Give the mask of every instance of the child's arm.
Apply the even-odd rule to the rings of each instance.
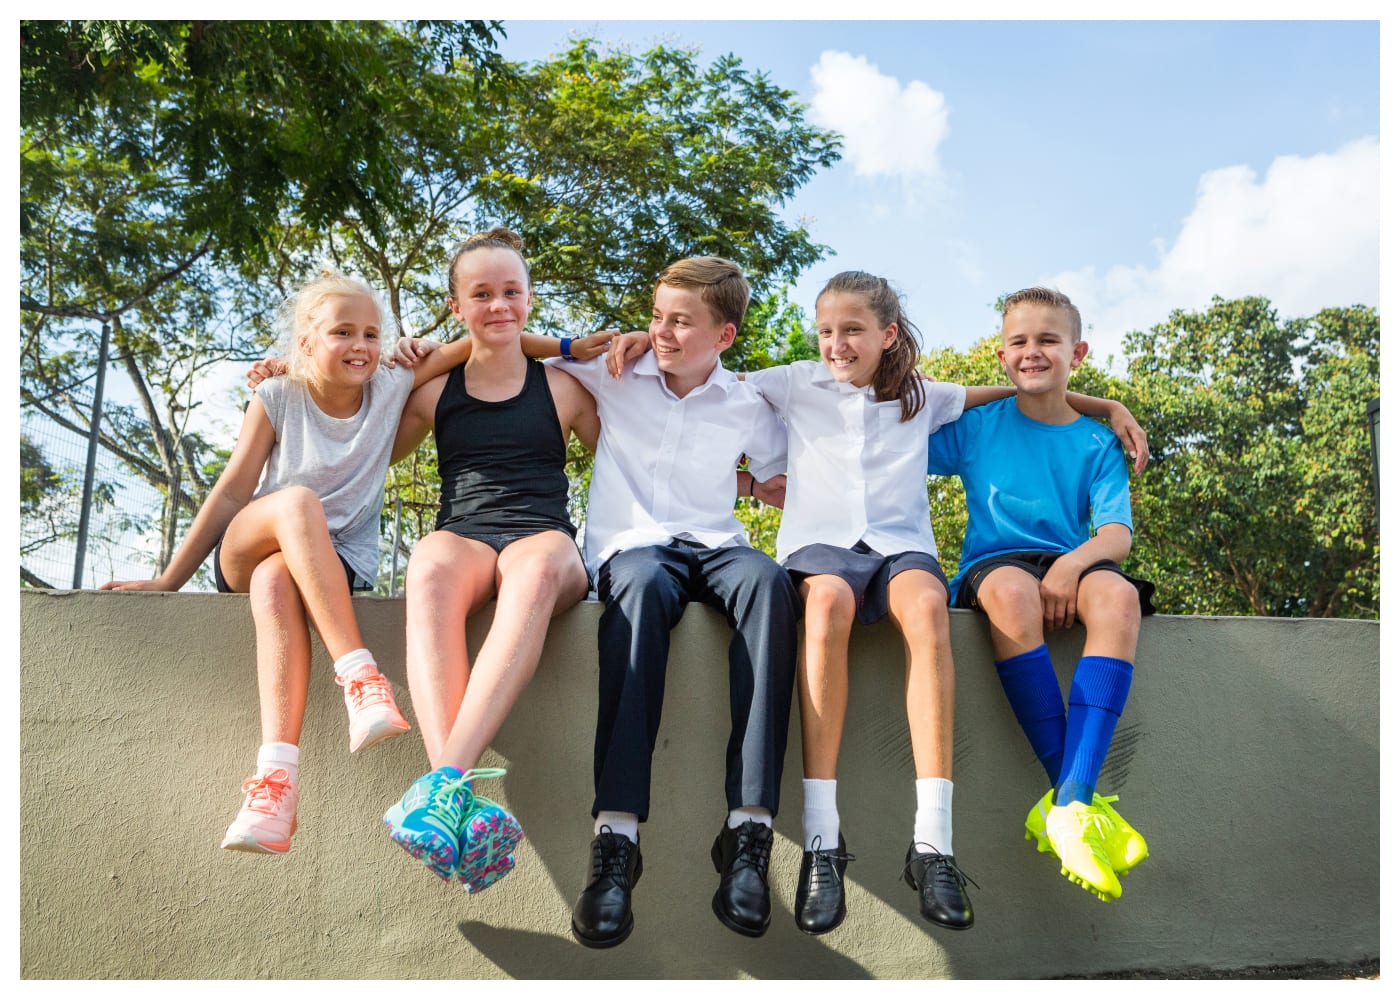
[[[402,411],[391,452],[391,464],[395,464],[413,452],[433,427],[437,403],[446,382],[446,374],[440,374],[436,379],[414,389],[406,401]]]
[[[786,474],[780,474],[772,477],[766,481],[760,481],[747,470],[738,470],[736,477],[739,497],[752,497],[763,503],[780,509],[784,506],[787,478]]]
[[[521,333],[521,347],[526,356],[539,359],[562,357],[575,361],[585,361],[590,360],[608,351],[611,340],[617,334],[617,330],[604,330],[582,337],[567,337],[557,338],[540,335]]]
[[[620,379],[625,364],[650,350],[650,339],[647,331],[632,331],[625,334],[616,334],[608,347],[607,368],[614,379]]]
[[[235,516],[249,503],[275,441],[275,431],[260,398],[255,395],[248,405],[237,442],[225,468],[193,520],[188,534],[163,572],[150,581],[109,581],[100,588],[106,590],[131,590],[176,591],[188,581],[213,549]]]
[[[1150,453],[1144,431],[1124,404],[1111,400],[1070,392],[1065,396],[1070,405],[1081,414],[1096,419],[1108,421],[1111,428],[1120,441],[1124,450],[1133,461],[1132,470],[1137,474],[1144,472]]]
[[[969,409],[1016,395],[1015,387],[1005,386],[966,386],[965,390],[966,394],[964,409]]]
[[[596,451],[597,441],[601,426],[594,397],[579,381],[561,370],[564,366],[545,366],[556,409],[564,427],[576,437],[591,452]]]
[[[1060,556],[1051,566],[1040,586],[1046,629],[1069,628],[1076,621],[1076,601],[1081,572],[1091,564],[1106,559],[1121,563],[1131,549],[1132,531],[1127,525],[1116,523],[1102,525],[1093,537],[1076,548]]]

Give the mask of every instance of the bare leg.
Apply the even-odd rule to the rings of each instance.
[[[303,487],[289,487],[249,503],[233,520],[225,533],[221,553],[221,567],[229,585],[236,591],[248,591],[254,570],[270,556],[279,552],[304,605],[333,660],[364,645],[352,608],[345,570],[333,547],[321,502],[314,492]]]
[[[799,706],[802,725],[803,773],[807,779],[835,780],[848,700],[848,646],[855,613],[855,597],[849,585],[839,576],[821,574],[805,577],[798,586],[804,600],[803,644],[798,669]]]
[[[1077,601],[1077,615],[1086,628],[1086,641],[1082,655],[1112,657],[1130,662],[1134,662],[1141,621],[1140,601],[1136,588],[1123,577],[1114,572],[1095,571],[1082,578],[1079,585]]]
[[[465,619],[488,602],[495,590],[496,554],[489,545],[445,531],[434,531],[419,541],[410,558],[405,576],[407,656],[406,669],[411,696],[428,757],[433,769],[444,764],[443,750],[469,684]]]
[[[263,560],[252,572],[250,589],[250,602],[255,624],[257,645],[257,669],[263,744],[277,742],[299,745],[309,685],[311,650],[304,608],[299,591],[280,553],[276,553]]]
[[[990,633],[996,659],[1005,660],[1036,648],[1044,643],[1044,618],[1038,580],[1029,573],[1015,566],[1003,566],[990,571],[978,589],[978,602],[989,618]]]
[[[450,732],[434,766],[451,765],[466,770],[476,765],[536,669],[551,618],[579,602],[587,592],[587,579],[574,542],[562,532],[548,531],[511,543],[500,554],[496,565],[497,599],[492,625],[478,655]]]
[[[904,638],[906,661],[906,706],[916,777],[951,779],[955,682],[950,637],[946,592],[935,576],[923,570],[907,570],[896,575],[889,584],[889,614]]]

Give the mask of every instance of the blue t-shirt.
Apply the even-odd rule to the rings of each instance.
[[[954,598],[965,571],[983,559],[1011,552],[1030,551],[1067,552],[1086,542],[1100,526],[1114,522],[1133,528],[1126,462],[1120,443],[1108,427],[1085,416],[1069,424],[1051,425],[1021,415],[1014,396],[965,411],[958,421],[945,425],[928,437],[928,473],[960,476],[965,489],[968,518],[958,573],[951,582]]]

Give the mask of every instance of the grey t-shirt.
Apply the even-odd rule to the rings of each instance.
[[[255,390],[268,414],[277,436],[254,500],[289,486],[305,486],[322,500],[333,545],[357,575],[372,583],[378,574],[379,515],[383,504],[385,475],[403,406],[414,385],[412,370],[401,367],[391,369],[381,366],[365,385],[362,406],[354,416],[343,419],[328,416],[314,403],[305,383],[284,377],[268,378]]]

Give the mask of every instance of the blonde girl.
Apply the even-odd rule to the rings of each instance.
[[[220,845],[227,850],[284,854],[296,829],[300,737],[309,684],[311,652],[308,615],[332,659],[348,713],[352,754],[410,729],[359,630],[351,600],[352,591],[371,589],[377,573],[379,520],[385,476],[400,414],[416,380],[424,381],[451,358],[412,371],[380,365],[398,329],[382,298],[362,280],[327,271],[291,296],[280,309],[281,353],[288,377],[268,379],[255,389],[230,459],[168,566],[152,581],[109,581],[101,589],[178,591],[212,551],[218,591],[249,594],[255,626],[262,739],[253,775],[243,784],[244,802]]]

